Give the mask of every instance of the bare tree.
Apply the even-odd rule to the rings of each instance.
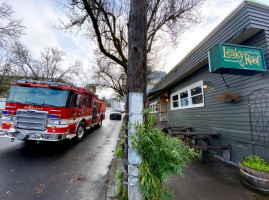
[[[1,48],[5,49],[13,40],[17,40],[24,32],[24,28],[25,28],[20,20],[13,19],[13,15],[14,11],[13,11],[11,6],[6,3],[2,3],[0,6],[0,48]]]
[[[97,43],[99,51],[106,57],[119,66],[127,75],[128,61],[128,22],[129,18],[128,16],[130,0],[114,1],[116,0],[68,0],[66,15],[69,21],[60,21],[61,25],[60,28],[67,30],[74,28],[85,32],[87,36],[88,36]],[[169,42],[175,44],[180,34],[189,28],[193,24],[197,23],[199,18],[199,14],[198,10],[203,0],[147,0],[147,47],[148,59],[151,61],[158,57],[158,51],[154,50],[159,43],[166,44]],[[149,66],[151,65],[150,61]]]
[[[112,60],[101,54],[97,54],[96,59],[96,65],[93,66],[93,80],[98,89],[110,88],[114,90],[115,94],[118,98],[122,99],[124,95],[126,92],[126,80],[127,76],[124,70],[116,63]]]
[[[81,72],[82,68],[82,63],[78,60],[64,67],[62,66],[64,62],[64,52],[56,48],[47,48],[40,52],[40,59],[34,59],[30,51],[21,43],[15,42],[11,48],[12,56],[12,61],[13,65],[19,69],[21,73],[21,76],[34,78],[36,80],[44,80],[53,79],[56,81],[60,81],[71,82],[74,78],[79,76],[79,72]]]
[[[8,92],[10,85],[11,81],[17,80],[17,75],[19,74],[15,67],[14,67],[9,54],[5,52],[6,53],[1,54],[0,59],[0,94],[2,95],[6,95]]]

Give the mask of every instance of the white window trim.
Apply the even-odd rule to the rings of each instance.
[[[177,109],[180,107],[174,108],[173,107],[173,101],[174,103],[173,98],[174,96],[178,95],[178,101],[177,99],[178,103],[179,106],[180,101],[179,92],[175,92],[170,95],[170,100],[171,104],[170,102],[171,106],[170,104],[171,110],[173,109]]]
[[[151,108],[151,105],[153,109],[155,104],[155,109],[157,106],[158,101],[154,101],[156,102],[152,102],[150,105]],[[151,113],[157,113],[159,111],[156,111],[156,108],[153,112],[152,110]]]
[[[170,97],[170,109],[173,110],[186,109],[191,108],[204,107],[204,95],[203,80],[202,80],[198,82],[193,84],[178,91],[171,94]],[[203,103],[197,104],[192,104],[192,100],[191,98],[196,96],[198,95],[195,95],[191,96],[191,89],[198,86],[201,86],[202,92]],[[184,91],[188,91],[188,102],[189,102],[188,106],[182,106],[181,108],[180,93],[182,92],[186,92]],[[179,107],[174,108],[173,106],[173,102],[172,97],[176,95],[178,95],[178,103]]]

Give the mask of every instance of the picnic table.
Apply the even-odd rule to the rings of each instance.
[[[169,130],[170,135],[174,136],[178,136],[187,144],[196,149],[200,152],[200,158],[202,158],[203,151],[206,150],[206,151],[209,149],[222,149],[223,151],[223,158],[227,160],[230,160],[230,152],[231,146],[229,145],[208,145],[209,137],[216,137],[216,138],[221,136],[221,133],[217,132],[194,132],[192,131],[192,127],[188,126],[171,126],[170,125]],[[198,141],[197,143],[198,140],[202,140],[201,144],[197,145]]]

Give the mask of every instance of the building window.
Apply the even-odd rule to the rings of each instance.
[[[156,102],[154,102],[150,104],[150,108],[151,108],[153,113],[156,112],[158,112],[158,105],[159,107],[158,102],[157,100]]]
[[[171,95],[171,110],[188,108],[199,107],[204,106],[204,102],[203,85],[203,81],[201,81],[199,82],[194,84],[188,87],[182,89],[172,94]]]
[[[191,96],[192,104],[194,105],[203,103],[203,91],[202,89],[203,87],[199,85],[200,86],[197,86],[193,88],[191,88]]]
[[[182,107],[190,105],[189,104],[188,94],[188,90],[184,90],[186,91],[180,92],[180,106]]]
[[[172,94],[172,102],[171,100],[173,108],[175,108],[179,107],[178,98],[178,94],[174,94],[173,96]]]

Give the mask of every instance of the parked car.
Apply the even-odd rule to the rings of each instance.
[[[120,110],[118,109],[112,109],[111,113],[110,114],[110,119],[112,120],[113,119],[117,119],[121,120],[122,114]]]

